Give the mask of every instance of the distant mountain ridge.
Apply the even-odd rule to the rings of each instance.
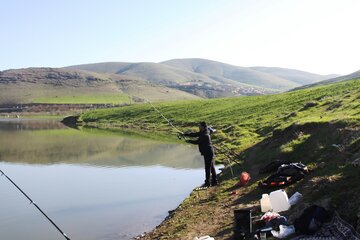
[[[301,85],[314,83],[315,82],[328,79],[333,78],[340,76],[341,75],[335,74],[321,75],[307,72],[294,69],[281,68],[275,67],[250,67],[250,68],[258,71],[265,72],[275,75],[279,77],[284,78]]]
[[[229,97],[234,96],[273,94],[325,79],[329,75],[320,75],[292,69],[260,67],[242,67],[206,59],[194,58],[174,59],[158,63],[148,62],[108,62],[77,65],[60,68],[31,68],[0,71],[0,104],[6,102],[22,103],[43,102],[69,102],[98,101],[100,94],[105,102],[118,102],[135,97],[136,100],[147,98],[153,101],[204,98]]]
[[[279,77],[266,73],[250,69],[251,68],[240,67],[210,60],[202,59],[195,59],[175,59],[163,62],[161,63],[163,64],[171,66],[196,73],[205,75],[217,81],[225,83],[228,81],[234,81],[243,84],[245,84],[282,91],[300,85],[295,83]]]
[[[197,95],[205,97],[220,97],[225,96],[248,95],[265,94],[285,91],[306,84],[327,79],[329,75],[321,75],[292,69],[280,68],[258,67],[242,67],[206,59],[196,58],[188,58],[186,59],[174,59],[158,63],[144,62],[136,63],[116,62],[98,63],[70,66],[64,68],[75,70],[75,69],[103,73],[112,73],[125,75],[140,78],[153,84],[159,84],[178,89]]]

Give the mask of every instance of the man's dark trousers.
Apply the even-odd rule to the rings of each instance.
[[[215,169],[213,160],[214,156],[214,154],[212,153],[206,153],[208,154],[204,154],[205,170],[205,177],[206,175],[205,183],[206,185],[210,185],[210,173],[212,178],[211,184],[215,185],[217,184],[217,178]]]

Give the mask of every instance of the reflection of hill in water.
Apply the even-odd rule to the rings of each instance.
[[[16,130],[17,131],[29,130],[52,129],[63,129],[68,128],[58,120],[48,119],[41,120],[31,119],[0,119],[0,131],[12,131]]]
[[[198,168],[202,166],[202,162],[196,149],[176,144],[169,144],[157,142],[152,140],[131,138],[117,135],[109,135],[84,132],[72,129],[64,129],[44,130],[30,131],[26,130],[18,131],[10,127],[5,132],[1,121],[0,134],[0,157],[1,161],[21,163],[40,164],[65,163],[76,164],[85,164],[112,167],[121,166],[142,166],[159,165],[177,168]]]

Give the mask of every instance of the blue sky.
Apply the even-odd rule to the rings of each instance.
[[[41,0],[0,0],[0,70],[15,68],[42,66],[59,67],[77,64],[112,61],[136,62],[143,61],[158,62],[175,58],[205,58],[242,66],[271,66],[293,68],[322,74],[335,73],[345,74],[359,70],[360,65],[357,59],[360,54],[360,31],[358,30],[360,21],[360,1],[356,0],[204,0],[97,0],[63,0],[59,1]]]

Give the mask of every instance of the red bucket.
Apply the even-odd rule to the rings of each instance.
[[[249,182],[251,178],[249,173],[245,172],[242,172],[240,176],[240,180],[238,184],[240,186],[244,186]]]

